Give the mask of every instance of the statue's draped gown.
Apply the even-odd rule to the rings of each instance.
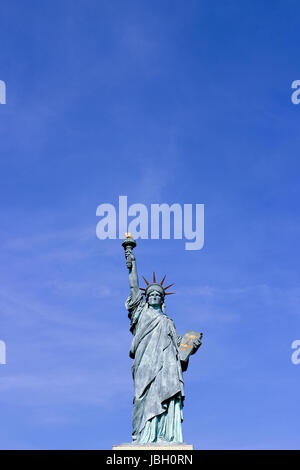
[[[130,295],[125,303],[128,311],[131,324],[130,330],[134,336],[130,351],[130,357],[134,359],[132,370],[135,392],[134,397],[132,421],[133,425],[132,441],[138,443],[145,443],[165,441],[170,442],[183,442],[181,429],[184,388],[182,373],[182,367],[187,368],[180,360],[179,347],[181,336],[177,334],[173,320],[159,310],[149,306],[143,299],[139,292],[134,299]]]

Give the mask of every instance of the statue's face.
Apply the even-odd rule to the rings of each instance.
[[[161,306],[162,302],[162,298],[160,293],[157,291],[153,291],[149,294],[148,299],[148,304],[152,306]]]

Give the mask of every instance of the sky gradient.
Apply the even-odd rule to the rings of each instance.
[[[7,345],[7,365],[0,365],[0,449],[110,449],[115,444],[131,441],[132,388],[129,323],[124,305],[128,292],[127,270],[120,240],[99,240],[96,236],[96,207],[104,202],[117,206],[119,195],[128,195],[128,203],[205,204],[205,242],[202,251],[185,251],[183,240],[139,240],[135,251],[139,274],[149,278],[153,270],[176,284],[176,294],[167,298],[167,314],[174,319],[179,334],[189,329],[203,331],[203,344],[185,372],[184,440],[199,449],[300,449],[298,392],[300,367],[291,363],[291,343],[300,337],[299,241],[300,237],[299,196],[300,106],[291,102],[291,83],[299,78],[300,5],[292,0],[268,2],[151,0],[147,1],[94,0],[2,1],[0,5],[1,38],[0,77],[7,86],[6,105],[0,105],[0,196],[1,214],[0,239],[0,337]]]

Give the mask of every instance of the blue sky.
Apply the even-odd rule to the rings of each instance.
[[[99,240],[96,236],[96,207],[102,203],[117,204],[119,195],[128,195],[128,203],[205,203],[205,245],[201,251],[184,251],[184,240],[139,240],[136,250],[139,273],[149,277],[153,270],[176,284],[176,295],[168,297],[167,312],[174,320],[180,334],[188,329],[203,330],[203,344],[185,374],[184,440],[199,449],[300,449],[298,392],[300,367],[291,363],[291,342],[300,337],[299,241],[300,237],[299,196],[300,106],[291,104],[291,83],[299,78],[300,7],[297,1],[252,2],[226,1],[136,1],[56,0],[40,2],[11,0],[0,2],[1,38],[0,78],[7,86],[7,105],[0,105],[1,186],[0,337],[7,345],[7,365],[0,365],[0,448],[5,449],[110,449],[112,445],[130,441],[133,386],[128,353],[131,339],[124,302],[128,293],[127,272],[120,240]]]

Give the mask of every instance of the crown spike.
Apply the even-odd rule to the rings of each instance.
[[[161,287],[162,286],[164,281],[166,277],[166,274],[165,274],[161,282],[160,283]]]
[[[149,282],[146,280],[144,276],[142,276],[147,286],[149,286]]]
[[[157,284],[156,283],[155,272],[153,272],[153,283]]]
[[[174,285],[174,283],[173,283],[169,285],[165,287],[164,286],[164,290],[165,290]]]
[[[176,293],[174,292],[168,292],[170,293],[165,293],[165,295],[172,295]]]

